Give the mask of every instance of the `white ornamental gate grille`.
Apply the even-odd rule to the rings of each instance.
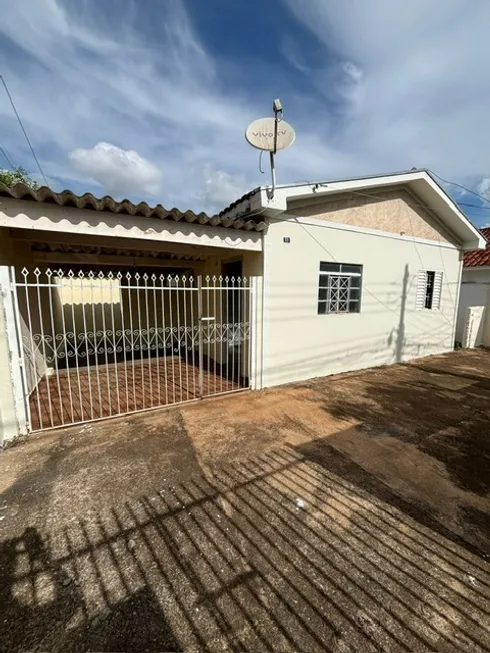
[[[13,285],[17,330],[22,356],[23,380],[28,429],[34,431],[90,421],[189,401],[204,397],[232,392],[250,387],[251,348],[250,344],[253,278],[181,276],[150,272],[107,272],[103,269],[78,272],[37,268],[31,271],[26,268],[17,273]]]

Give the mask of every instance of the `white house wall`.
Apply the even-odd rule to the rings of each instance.
[[[288,220],[272,220],[264,240],[264,274],[265,296],[264,335],[264,385],[269,386],[337,373],[398,362],[451,350],[454,342],[455,309],[457,305],[461,266],[459,250],[449,245],[426,244],[398,237],[391,238],[370,233],[364,233],[311,223],[311,219],[297,222],[292,218]],[[320,261],[332,261],[363,265],[362,298],[361,312],[357,314],[337,314],[317,315],[319,272]],[[417,272],[422,269],[443,271],[443,282],[440,310],[415,310]]]
[[[490,346],[490,312],[487,307],[490,307],[490,268],[465,268],[463,271],[457,322],[456,335],[456,340],[462,343],[463,341],[465,325],[467,319],[468,309],[471,307],[483,307],[486,309],[481,313],[480,324],[475,327],[477,331],[476,335],[475,346],[483,345]]]

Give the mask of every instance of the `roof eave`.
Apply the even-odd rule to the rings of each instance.
[[[368,189],[393,186],[406,185],[416,192],[421,198],[438,216],[446,227],[457,238],[461,250],[465,251],[486,248],[486,242],[481,233],[472,224],[451,198],[426,169],[419,169],[405,173],[337,181],[306,184],[301,186],[276,188],[274,196],[270,198],[270,187],[260,188],[255,197],[260,200],[260,209],[265,217],[272,215],[277,215],[287,210],[287,203],[293,200],[309,199],[313,196],[324,196],[363,189]]]
[[[67,190],[57,193],[48,187],[44,186],[34,189],[22,183],[17,183],[12,186],[8,186],[0,182],[0,206],[3,201],[30,202],[61,207],[68,206],[76,209],[127,215],[138,218],[139,217],[191,223],[229,228],[259,231],[264,231],[267,226],[263,221],[247,220],[229,220],[227,215],[210,216],[202,212],[198,214],[190,210],[183,212],[176,208],[168,210],[159,204],[152,207],[145,202],[141,202],[136,205],[129,200],[125,199],[118,201],[108,195],[98,199],[90,193],[78,195],[71,191]]]

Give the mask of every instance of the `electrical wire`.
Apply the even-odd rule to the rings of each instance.
[[[362,286],[362,291],[368,293],[371,297],[385,308],[398,316],[399,315],[399,311],[388,304],[378,297],[377,294],[370,290],[369,286],[364,282]],[[337,263],[339,262],[327,248],[302,224],[295,219],[294,222],[298,225],[328,254],[332,261]],[[418,331],[421,336],[429,333],[433,333],[433,329],[422,331],[418,325],[405,318],[405,323]],[[445,319],[449,324],[451,323],[446,316],[442,314]],[[272,218],[272,220],[281,221],[281,218]],[[447,281],[446,283],[447,287],[449,285]]]
[[[427,268],[422,258],[413,233],[413,225],[410,215],[409,218],[412,233],[406,237],[412,241],[423,270],[426,270]],[[375,199],[386,200],[386,198],[381,195],[377,195],[370,193],[360,191],[352,190],[352,194]],[[444,274],[442,279],[447,280],[448,278],[447,272],[442,254],[442,241],[436,241]],[[410,206],[418,206],[422,208],[431,210],[430,206],[420,203],[414,202],[412,197],[410,197]],[[449,282],[446,281],[446,286],[452,302],[453,300],[453,296],[451,291]],[[441,313],[446,322],[450,323],[450,320],[442,313]]]
[[[438,248],[444,273],[443,278],[443,285],[447,288],[451,301],[454,302],[453,294],[451,290],[448,276],[442,254],[442,242],[437,242]],[[367,292],[372,298],[391,312],[398,315],[398,311],[382,300],[364,283],[363,286],[363,291]],[[328,255],[333,262],[338,262],[331,252],[303,225],[295,219],[295,223],[299,225]],[[386,197],[360,191],[350,190],[351,194],[362,196],[374,199],[386,200]],[[425,265],[413,235],[410,235],[411,239],[423,269],[427,269]],[[421,331],[420,327],[409,320],[405,319],[406,324],[410,325],[418,331],[420,335],[433,332],[433,330]],[[435,208],[423,203],[414,202],[412,197],[410,205],[432,210],[436,210]],[[445,314],[441,312],[442,316],[447,324],[452,324]],[[326,182],[315,184],[319,186],[329,187]],[[270,218],[275,221],[283,221],[283,218],[275,217]],[[433,175],[445,183],[452,183],[444,180],[436,175]],[[473,193],[485,201],[490,201],[475,193]],[[266,207],[255,214],[258,215],[264,211]],[[242,217],[252,217],[252,213]],[[490,209],[490,207],[475,207],[476,208],[486,208]],[[410,218],[411,227],[413,233],[413,226]],[[309,181],[308,184],[313,185]],[[470,190],[463,187],[466,190]]]
[[[332,184],[337,182],[312,182],[308,180],[301,180],[294,183],[298,185],[305,184],[312,186],[329,188]],[[477,209],[484,210],[490,210],[490,206],[484,206],[463,202],[457,201],[451,198],[459,207],[464,206]],[[412,205],[431,209],[436,210],[436,208],[429,205],[415,202],[412,201]],[[352,190],[342,191],[354,194],[360,194],[360,191]],[[482,196],[477,194],[478,193],[473,193],[485,201],[490,203],[490,200],[486,199]],[[375,195],[371,194],[372,197],[378,199],[386,199]],[[465,189],[472,193],[469,189]],[[445,182],[448,183],[453,183],[451,182]]]
[[[490,210],[490,206],[484,206],[473,204],[468,203],[464,202],[458,202],[456,203],[460,206],[463,206],[473,208],[480,210]]]
[[[16,107],[5,80],[1,74],[0,79],[2,82],[15,114],[28,144],[34,159],[40,172],[42,176],[46,186],[48,186],[48,183],[35,152],[30,140],[28,136]]]
[[[478,197],[483,201],[490,204],[490,199],[486,198],[482,195],[472,190],[461,184],[444,179],[432,171],[428,170],[431,175],[432,175],[444,183],[458,187]]]
[[[365,192],[353,189],[353,190],[344,191],[345,194],[349,193],[350,194],[373,199],[377,199],[383,201],[387,200],[386,196],[380,195],[375,194],[370,192]],[[417,202],[411,195],[410,201],[410,205],[422,208],[428,210],[437,212],[439,207],[435,207],[428,204]],[[317,186],[321,186],[328,187],[327,183],[318,183]],[[490,207],[475,207],[478,208],[483,208],[490,211]]]
[[[0,147],[0,151],[3,155],[6,160],[10,166],[11,170],[15,170],[15,168],[12,162],[8,156],[5,151],[2,147]]]
[[[474,195],[483,201],[490,204],[490,199],[485,197],[473,190],[472,190],[461,184],[444,179],[432,171],[428,169],[429,173],[444,183],[447,184],[456,186]],[[324,182],[312,182],[309,180],[298,180],[288,185],[284,185],[281,187],[292,187],[306,183],[307,184],[318,187],[321,186],[328,187],[332,184],[336,183],[336,181]],[[467,206],[473,208],[478,208],[490,210],[490,206],[484,207],[478,205],[457,201],[452,198],[458,206]]]
[[[332,262],[339,262],[336,258],[310,231],[307,227],[299,222],[297,218],[293,218],[295,223],[303,229],[328,255]],[[370,290],[368,284],[363,283],[363,292],[367,292],[371,297],[385,308],[398,316],[398,311],[388,304],[383,301],[376,293]],[[444,272],[443,279],[443,283],[448,290],[452,302],[453,296],[449,286],[448,275],[443,261],[441,244],[439,241],[438,247]],[[418,325],[405,318],[405,323],[418,331],[421,336],[433,332],[432,328],[423,332]],[[417,254],[424,271],[426,268],[413,236],[410,239],[414,245]],[[367,196],[376,199],[376,196],[356,190],[356,194]],[[284,218],[278,217],[269,217],[269,219],[278,222],[284,221]],[[441,314],[447,324],[452,324],[450,320],[442,312]],[[382,199],[387,199],[384,197],[377,196]],[[420,204],[424,208],[428,208],[424,205]]]
[[[265,172],[262,168],[262,160],[263,150],[261,150],[259,156],[259,172],[263,174],[265,174]]]

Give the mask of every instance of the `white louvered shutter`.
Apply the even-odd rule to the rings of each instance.
[[[425,271],[422,270],[418,272],[417,282],[416,297],[416,310],[422,310],[425,306],[426,291],[427,281],[427,276]]]
[[[434,284],[432,304],[432,309],[437,310],[440,308],[442,285],[443,272],[435,272],[434,279]]]

